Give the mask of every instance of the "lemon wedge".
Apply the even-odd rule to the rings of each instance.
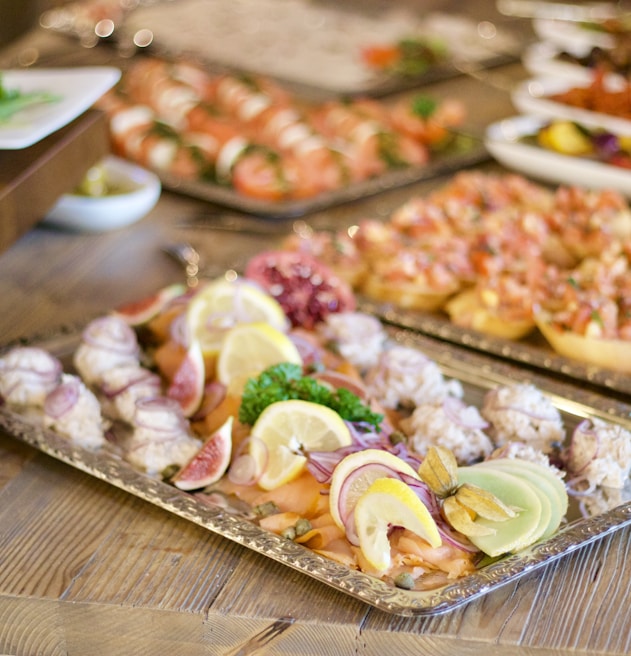
[[[288,328],[289,322],[280,304],[272,297],[255,285],[242,279],[231,280],[220,278],[207,284],[191,299],[187,307],[186,322],[191,338],[199,341],[205,356],[216,355],[220,349],[224,338],[228,330],[238,324],[261,322],[266,323],[283,332]]]
[[[351,444],[352,438],[348,427],[340,416],[330,408],[319,404],[301,400],[288,400],[274,403],[265,408],[255,423],[251,430],[250,452],[260,473],[257,485],[266,490],[272,490],[298,477],[302,472],[308,459],[303,453],[310,451],[332,451]]]
[[[346,521],[360,496],[364,493],[377,478],[392,477],[396,478],[402,473],[420,481],[419,475],[408,463],[390,452],[379,449],[365,449],[347,455],[336,465],[331,480],[329,498],[330,512],[334,521],[340,529],[344,529]]]
[[[236,325],[225,334],[217,360],[217,376],[220,382],[227,386],[232,394],[240,394],[248,378],[255,377],[272,365],[283,363],[289,363],[302,365],[302,359],[296,346],[286,334],[266,323],[259,322]]]
[[[407,484],[400,480],[391,478],[379,478],[372,483],[368,489],[357,501],[354,512],[356,529],[361,551],[370,565],[380,572],[386,571],[391,566],[391,549],[388,534],[389,528],[394,526],[404,527],[425,540],[433,547],[439,547],[442,542],[436,523],[426,507]]]

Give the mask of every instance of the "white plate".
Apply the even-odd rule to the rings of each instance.
[[[0,149],[20,149],[30,146],[69,123],[93,105],[101,96],[118,82],[121,73],[119,69],[111,67],[79,67],[81,68],[47,69],[6,70],[1,71],[3,86],[7,89],[17,89],[22,92],[48,92],[60,98],[53,102],[34,105],[21,110],[5,121],[0,122]]]
[[[544,41],[548,41],[553,43],[564,49],[576,47],[580,45],[589,46],[598,46],[607,48],[611,48],[615,43],[614,39],[611,35],[583,27],[580,22],[555,19],[540,18],[536,18],[532,20],[533,29],[538,38]]]
[[[530,144],[520,143],[519,139],[536,133],[538,129],[548,122],[548,118],[533,116],[517,116],[491,124],[486,131],[485,145],[490,154],[502,165],[528,176],[551,183],[582,186],[593,189],[614,189],[631,198],[631,171],[588,159],[560,154]]]
[[[588,86],[579,84],[575,81],[554,77],[534,78],[523,82],[514,89],[511,96],[513,104],[521,114],[532,114],[552,118],[563,118],[575,121],[589,127],[600,127],[620,136],[631,136],[631,121],[605,114],[574,107],[548,99],[550,95],[563,92],[576,86]],[[621,80],[612,76],[606,79],[606,84],[612,88]]]
[[[157,176],[143,168],[114,156],[108,156],[99,164],[103,167],[105,178],[109,183],[130,190],[125,192],[101,197],[67,194],[61,197],[55,206],[44,218],[43,222],[67,229],[85,232],[102,232],[117,229],[131,224],[141,219],[154,207],[160,196],[161,184]]]
[[[524,52],[522,56],[522,63],[529,73],[536,77],[560,77],[568,81],[572,81],[582,84],[587,84],[593,79],[594,71],[577,63],[560,60],[559,56],[563,51],[571,53],[578,57],[584,56],[590,52],[591,46],[580,45],[574,44],[572,48],[562,48],[551,42],[542,41],[531,44]]]
[[[524,66],[533,76],[542,78],[559,77],[569,82],[573,82],[579,85],[587,85],[594,79],[595,69],[560,59],[561,52],[566,52],[578,58],[587,56],[592,49],[592,45],[580,44],[575,44],[570,48],[562,48],[550,42],[543,41],[534,43],[525,50],[522,56],[522,62]],[[618,74],[608,74],[614,79],[622,80],[622,76]]]

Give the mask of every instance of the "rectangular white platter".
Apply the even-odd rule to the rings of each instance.
[[[13,114],[9,119],[0,122],[0,149],[11,150],[22,149],[30,146],[63,127],[87,110],[107,91],[117,83],[121,74],[118,68],[97,66],[92,67],[10,70],[0,71],[3,85],[9,91],[16,90],[22,93],[46,92],[55,97],[54,101],[30,106]]]
[[[456,63],[465,61],[481,67],[493,66],[518,59],[521,43],[516,34],[502,25],[488,25],[486,30],[475,20],[463,13],[422,12],[384,0],[350,0],[346,3],[316,2],[305,0],[140,0],[124,2],[110,2],[110,12],[117,15],[114,32],[106,37],[125,52],[145,50],[178,58],[191,57],[226,69],[260,73],[308,89],[335,94],[380,94],[452,77],[459,74]],[[362,49],[372,46],[389,46],[411,37],[440,42],[447,51],[447,57],[414,74],[399,75],[370,68],[362,59]],[[75,8],[61,7],[51,9],[44,15],[43,26],[93,42],[97,37],[96,18],[89,25],[90,7],[96,4],[93,0],[82,0]]]
[[[538,77],[526,80],[517,85],[511,95],[513,104],[521,114],[530,114],[558,119],[566,119],[581,123],[589,127],[603,128],[621,136],[631,136],[631,120],[626,119],[607,114],[571,106],[554,100],[551,96],[567,91],[575,87],[588,87],[590,82],[578,83],[574,80],[551,76],[553,77]],[[604,80],[606,88],[620,89],[620,84],[625,84],[623,80],[610,77]]]

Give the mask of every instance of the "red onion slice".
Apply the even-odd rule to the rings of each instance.
[[[228,472],[228,479],[234,484],[247,486],[252,485],[257,482],[260,474],[257,470],[257,463],[249,453],[245,453],[234,459]]]
[[[338,464],[346,454],[340,453],[341,449],[334,451],[316,451],[307,453],[307,468],[317,481],[321,483],[329,483],[332,477],[333,471]]]
[[[139,428],[144,428],[156,432],[156,434],[179,435],[183,433],[188,434],[188,423],[182,412],[180,405],[175,400],[160,396],[159,397],[145,398],[136,401],[136,412],[134,420],[134,424]]]
[[[585,419],[576,426],[573,432],[568,449],[567,458],[567,465],[573,477],[581,474],[598,456],[600,448],[600,441],[598,433],[590,419]],[[582,434],[593,441],[593,452],[591,455],[587,454],[584,462],[574,463],[576,447],[576,442]]]
[[[355,469],[345,478],[340,487],[338,498],[338,512],[342,523],[346,524],[349,514],[351,514],[354,508],[349,499],[351,492],[357,493],[357,489],[353,490],[359,479],[366,479],[367,483],[369,484],[378,478],[395,478],[401,480],[401,473],[393,468],[381,463],[367,463]]]
[[[201,405],[191,418],[194,421],[201,420],[218,407],[223,402],[226,397],[227,391],[227,387],[218,381],[212,381],[205,386]]]
[[[334,389],[344,388],[356,395],[360,399],[365,400],[369,394],[363,382],[357,378],[335,371],[328,370],[313,374],[313,378],[322,383],[327,384]]]
[[[296,347],[301,357],[302,361],[305,366],[310,366],[321,363],[323,355],[323,349],[317,342],[310,333],[300,331],[300,329],[293,329],[288,335]]]
[[[459,537],[459,534],[455,533],[451,527],[443,521],[437,521],[437,525],[439,533],[444,542],[448,543],[461,550],[470,553],[475,553],[480,550],[470,543],[464,536]]]
[[[129,370],[129,376],[116,386],[110,381],[104,381],[101,386],[101,391],[107,398],[112,399],[121,394],[138,385],[149,385],[153,387],[155,392],[152,396],[159,396],[161,391],[161,381],[158,375],[146,369],[133,367],[135,368]]]
[[[2,360],[0,364],[0,370],[22,373],[27,376],[31,376],[35,379],[40,379],[45,382],[56,381],[60,376],[62,372],[62,366],[60,361],[43,349],[36,347],[17,347],[9,352]]]
[[[267,467],[269,456],[269,452],[265,443],[261,440],[253,436],[251,436],[243,441],[238,451],[233,458],[232,463],[228,472],[228,478],[232,483],[240,485],[252,485],[256,483]],[[250,455],[249,450],[250,444],[255,443],[264,455],[264,461],[259,469],[256,460]]]
[[[71,411],[78,401],[80,396],[80,384],[78,380],[74,378],[68,378],[47,395],[44,404],[44,412],[54,419],[58,419]]]
[[[135,332],[123,319],[113,315],[98,318],[89,323],[83,333],[82,338],[85,343],[91,346],[123,355],[135,355],[139,352],[139,348]]]

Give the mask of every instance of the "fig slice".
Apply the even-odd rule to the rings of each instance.
[[[131,326],[141,326],[148,322],[160,313],[170,302],[186,293],[187,289],[183,284],[176,283],[163,288],[156,293],[138,300],[124,304],[115,309],[114,313]]]
[[[201,489],[218,481],[226,472],[230,463],[232,452],[232,432],[233,418],[231,415],[223,425],[206,440],[200,449],[186,465],[182,467],[172,479],[172,483],[179,489],[187,491]]]
[[[178,402],[182,408],[185,417],[191,417],[200,407],[204,395],[205,383],[205,367],[203,354],[199,341],[193,340],[190,345],[166,392],[166,396]]]

